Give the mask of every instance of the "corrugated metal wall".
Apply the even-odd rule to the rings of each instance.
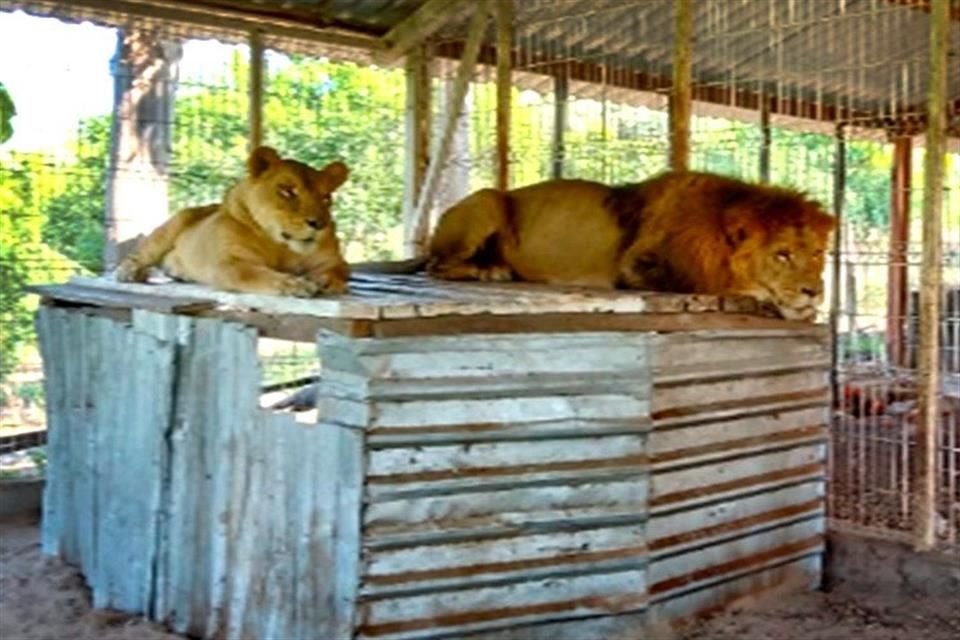
[[[51,410],[50,469],[44,527],[45,549],[81,566],[99,605],[143,613],[199,637],[424,638],[480,633],[487,637],[570,638],[674,620],[783,583],[810,585],[818,580],[823,528],[823,480],[828,358],[824,332],[596,333],[437,337],[351,340],[331,333],[321,336],[323,425],[307,425],[257,409],[256,332],[236,324],[135,312],[132,325],[45,307],[38,314]]]

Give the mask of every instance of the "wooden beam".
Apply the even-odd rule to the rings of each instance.
[[[415,257],[425,255],[430,223],[430,212],[439,184],[441,174],[449,152],[453,134],[466,96],[477,59],[489,16],[490,0],[479,0],[470,23],[467,39],[454,85],[452,98],[447,106],[443,130],[432,154],[414,216],[413,225],[413,249]]]
[[[417,202],[422,191],[430,159],[431,105],[431,79],[429,71],[430,54],[426,46],[417,46],[407,55],[406,74],[405,153],[404,201],[405,257],[412,257],[417,253],[417,246],[423,245],[426,239],[415,237]]]
[[[418,45],[449,21],[452,17],[466,8],[470,3],[466,0],[427,0],[410,16],[390,29],[381,39],[384,49],[376,57],[381,64],[389,64],[397,60],[414,47]],[[486,5],[486,0],[482,0],[479,4]]]
[[[891,223],[888,258],[886,339],[889,362],[897,366],[905,366],[905,324],[907,312],[908,288],[907,270],[910,216],[909,207],[912,166],[912,137],[903,135],[896,135],[893,139],[893,161],[891,175],[891,198],[890,217]]]
[[[919,328],[918,389],[919,416],[917,425],[915,470],[913,490],[914,547],[919,551],[932,549],[936,542],[937,497],[936,466],[938,451],[939,411],[939,333],[938,329],[942,283],[942,215],[946,133],[947,69],[949,38],[949,19],[950,0],[932,0],[930,26],[930,63],[927,116],[924,198],[923,203],[923,249],[921,273]]]
[[[887,0],[887,2],[931,14],[931,0]],[[950,20],[956,21],[960,22],[960,4],[954,3],[949,10],[949,16]]]
[[[692,65],[693,11],[692,0],[677,0],[673,3],[675,14],[675,23],[673,65],[673,78],[669,106],[670,153],[670,167],[674,170],[685,170],[689,168],[690,145],[690,124],[692,113]]]
[[[249,45],[250,51],[249,92],[249,152],[263,144],[263,87],[265,78],[264,73],[265,60],[263,39],[260,30],[253,30],[250,35]]]
[[[511,70],[512,66],[511,56],[513,43],[513,29],[514,7],[513,0],[497,0],[496,24],[497,28],[497,101],[496,124],[497,173],[496,184],[498,189],[505,190],[509,188],[510,121],[512,86]]]
[[[569,79],[565,73],[560,73],[554,77],[554,120],[552,149],[551,153],[552,165],[551,177],[555,179],[563,178],[565,150],[564,140],[566,125],[569,88]]]

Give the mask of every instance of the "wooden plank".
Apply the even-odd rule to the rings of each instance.
[[[707,329],[764,329],[809,328],[810,324],[739,314],[714,313],[682,314],[631,313],[580,313],[572,311],[568,313],[543,313],[536,315],[485,315],[387,320],[372,323],[370,327],[372,334],[377,337],[419,336],[430,335],[457,335],[467,333],[516,333],[533,332],[550,333],[580,331],[637,331],[678,332]]]
[[[115,308],[139,308],[168,313],[189,313],[212,308],[216,304],[208,299],[187,297],[149,294],[145,295],[127,291],[117,290],[112,291],[97,287],[84,286],[81,282],[71,282],[70,284],[48,285],[31,285],[24,289],[50,299]]]
[[[643,609],[646,605],[645,574],[643,568],[625,568],[618,573],[553,578],[466,590],[433,593],[365,602],[360,609],[359,637],[424,638],[455,632],[459,634],[502,626],[508,622],[513,625],[545,620],[552,620],[593,615],[619,613]]]
[[[937,502],[937,469],[939,414],[939,319],[943,277],[942,246],[942,218],[946,127],[947,69],[949,38],[949,0],[931,0],[930,33],[930,65],[928,98],[922,235],[923,249],[921,268],[918,377],[917,381],[919,412],[917,424],[917,441],[913,479],[914,548],[918,550],[930,550],[936,542]]]
[[[383,50],[374,55],[379,64],[390,64],[406,54],[409,50],[422,43],[451,19],[464,11],[469,4],[466,0],[428,0],[423,3],[409,16],[391,28],[381,39]]]
[[[41,533],[41,546],[45,554],[59,556],[64,550],[63,540],[68,525],[65,509],[65,493],[70,481],[69,467],[70,463],[68,441],[67,406],[66,353],[65,311],[41,306],[36,315],[36,327],[43,366],[48,436],[46,448],[48,461],[62,461],[56,464],[48,464],[45,479]]]
[[[777,487],[758,493],[744,495],[663,513],[653,513],[647,523],[647,538],[654,560],[662,556],[669,556],[681,549],[701,547],[711,540],[740,534],[744,530],[753,527],[766,527],[772,522],[807,517],[812,514],[823,516],[824,481],[819,479],[812,479],[800,484]]]
[[[825,447],[821,444],[808,444],[800,447],[752,455],[747,463],[735,459],[711,463],[710,473],[705,473],[704,467],[699,465],[688,468],[655,473],[652,478],[651,513],[655,514],[670,509],[678,509],[685,505],[719,500],[723,498],[788,483],[824,477]]]
[[[478,584],[494,581],[530,579],[544,573],[596,572],[599,567],[590,564],[630,561],[644,561],[646,554],[644,524],[634,524],[625,526],[456,542],[427,546],[374,549],[368,551],[362,596],[382,595],[413,587],[439,589],[462,585],[466,579]]]
[[[652,597],[661,600],[673,593],[678,593],[696,587],[699,581],[715,580],[727,570],[735,570],[750,561],[751,557],[762,557],[765,552],[806,541],[819,541],[819,544],[804,545],[803,550],[808,552],[812,549],[822,550],[825,522],[822,517],[814,517],[786,524],[782,526],[757,532],[752,535],[740,536],[651,561],[648,572]]]

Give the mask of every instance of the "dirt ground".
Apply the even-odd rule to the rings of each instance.
[[[841,589],[830,593],[813,593],[790,597],[775,603],[732,612],[702,623],[687,632],[683,640],[928,640],[957,640],[960,636],[960,602],[953,593],[936,598],[904,598],[878,594],[846,593]],[[170,640],[181,638],[141,619],[91,610],[89,595],[77,573],[60,562],[43,557],[40,552],[36,522],[21,520],[0,522],[0,637],[4,640]]]

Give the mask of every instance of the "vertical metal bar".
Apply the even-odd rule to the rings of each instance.
[[[693,0],[676,0],[674,4],[675,16],[675,28],[672,88],[669,105],[670,151],[670,165],[673,170],[686,170],[689,166],[690,144],[690,129],[692,98],[692,48],[693,26]]]
[[[496,118],[497,160],[497,174],[496,187],[503,190],[509,189],[509,170],[510,124],[512,81],[511,76],[514,5],[512,0],[497,0],[497,105]]]
[[[552,153],[552,178],[557,179],[562,178],[565,152],[564,139],[566,124],[568,89],[568,77],[562,72],[554,77],[554,95],[555,99],[554,112],[554,123]]]
[[[889,243],[887,293],[887,317],[886,332],[888,361],[899,367],[905,365],[905,334],[904,327],[907,311],[908,285],[907,270],[910,214],[909,207],[912,155],[912,139],[906,135],[896,135],[893,139],[894,148],[891,181],[891,225]]]
[[[422,244],[423,239],[418,243],[413,233],[416,226],[416,207],[424,182],[429,162],[429,153],[431,122],[431,81],[429,71],[430,56],[426,46],[418,46],[411,50],[406,59],[405,158],[404,197],[405,258],[415,257],[418,244]]]
[[[833,239],[832,251],[830,328],[831,336],[831,388],[834,407],[841,406],[842,402],[839,385],[840,348],[839,341],[839,326],[841,311],[841,257],[844,199],[846,183],[846,149],[844,124],[838,124],[836,128],[833,185],[833,210],[837,221]]]
[[[263,95],[264,73],[264,48],[262,34],[258,31],[251,31],[249,38],[250,58],[249,87],[249,147],[251,151],[263,144]]]
[[[766,94],[761,91],[760,98],[761,102],[760,115],[760,124],[762,137],[759,158],[759,178],[762,183],[769,183],[770,179],[771,147],[771,141],[770,106]]]
[[[943,175],[945,156],[947,80],[947,59],[950,0],[932,0],[930,4],[930,72],[927,117],[924,196],[923,205],[923,248],[920,292],[918,386],[919,410],[914,491],[914,547],[918,550],[930,550],[936,542],[936,475],[939,379],[938,370],[938,325],[942,280],[942,227]]]

